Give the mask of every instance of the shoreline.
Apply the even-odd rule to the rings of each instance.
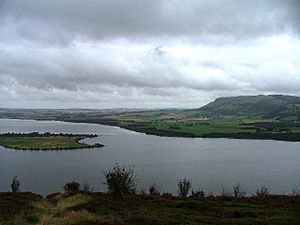
[[[142,129],[130,128],[132,127],[117,125],[118,121],[110,121],[108,124],[104,121],[94,122],[70,120],[62,120],[54,119],[50,120],[44,119],[37,119],[15,118],[0,118],[1,119],[23,120],[42,121],[52,121],[69,123],[94,124],[102,125],[111,127],[115,127],[143,134],[156,136],[159,137],[165,137],[188,138],[201,138],[220,139],[224,139],[247,140],[269,140],[273,141],[292,142],[296,142],[294,143],[300,142],[300,133],[251,133],[247,132],[227,133],[209,133],[201,135],[196,135],[184,132],[178,132],[169,130],[167,131],[154,129],[150,128],[146,129],[140,128]],[[288,137],[292,135],[294,137]]]
[[[104,122],[94,122],[78,121],[80,122],[69,120],[56,120],[54,121],[69,122],[75,123],[92,124],[96,124],[108,126],[112,127],[116,127],[135,132],[139,133],[161,137],[166,137],[189,138],[201,138],[220,139],[224,139],[247,140],[270,140],[274,141],[293,142],[300,142],[300,133],[250,133],[246,132],[228,133],[209,133],[201,135],[194,135],[189,133],[183,132],[177,132],[168,130],[168,131],[152,129],[138,129],[132,128],[125,126],[121,126],[116,124],[112,125]],[[288,137],[292,135],[295,137]]]

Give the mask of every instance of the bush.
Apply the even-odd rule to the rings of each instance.
[[[149,190],[149,195],[152,196],[160,196],[159,188],[157,187],[155,183],[154,183],[150,185]]]
[[[178,193],[180,197],[187,197],[188,194],[191,188],[191,181],[185,178],[184,179],[179,181],[178,184]]]
[[[13,193],[19,192],[20,190],[20,182],[17,176],[13,177],[13,179],[11,185],[11,189]]]
[[[63,187],[63,188],[65,192],[74,191],[79,191],[80,189],[80,183],[79,183],[75,181],[70,181],[72,182],[67,182]]]
[[[295,186],[292,190],[291,196],[300,196],[300,191],[299,191],[297,186]]]
[[[246,192],[241,190],[240,184],[238,183],[237,185],[233,186],[233,196],[236,198],[245,197],[246,193]]]
[[[92,190],[91,186],[87,183],[85,182],[82,186],[82,190],[85,192],[91,192]]]
[[[117,163],[116,166],[109,170],[105,172],[104,173],[106,180],[106,184],[108,188],[108,192],[112,194],[112,196],[116,199],[123,197],[125,194],[129,194],[136,193],[136,186],[137,184],[136,177],[134,174],[133,169],[131,166],[127,167],[120,167]]]
[[[223,187],[222,190],[221,197],[223,197],[223,199],[229,199],[233,196],[232,195],[230,192],[226,191],[225,187]]]
[[[145,189],[146,188],[142,188],[139,192],[141,195],[145,197],[146,196],[148,196],[148,194]]]
[[[30,211],[25,213],[22,218],[23,219],[27,222],[31,224],[35,224],[39,222],[39,215],[37,211],[38,210],[30,210]]]
[[[168,198],[173,197],[172,193],[170,193],[166,192],[162,194],[162,197]]]
[[[265,197],[269,195],[269,191],[267,187],[265,186],[261,186],[259,190],[258,188],[256,191],[256,196],[259,197]]]
[[[194,192],[194,190],[192,190],[192,195],[190,196],[195,197],[201,198],[205,197],[205,195],[204,191],[197,190],[199,191]]]

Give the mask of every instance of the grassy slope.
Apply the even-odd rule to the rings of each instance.
[[[25,225],[29,224],[50,225],[128,225],[164,225],[187,224],[191,225],[202,224],[236,224],[251,225],[255,224],[266,225],[296,225],[300,224],[300,197],[276,196],[270,196],[266,198],[240,198],[236,199],[229,197],[220,197],[194,198],[184,199],[176,197],[159,197],[151,198],[147,196],[134,195],[118,201],[112,200],[108,194],[100,193],[75,193],[71,194],[55,194],[43,200],[32,199],[35,203],[34,205],[29,201],[21,207],[16,204],[11,204],[11,202],[18,202],[22,195],[16,196],[7,196],[4,202],[0,193],[0,208],[5,207],[8,203],[13,209],[13,214],[2,213],[0,217],[0,223],[9,224],[20,224]]]
[[[216,100],[197,110],[198,111],[216,115],[241,115],[245,114],[258,115],[263,115],[266,117],[272,117],[283,118],[287,117],[300,115],[300,97],[292,96],[272,95],[267,96],[249,96],[227,97],[217,98]]]

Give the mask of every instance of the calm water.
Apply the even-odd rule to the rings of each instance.
[[[44,194],[61,191],[64,183],[73,179],[77,181],[90,183],[95,191],[101,190],[105,191],[103,172],[117,163],[127,165],[134,164],[139,182],[139,188],[147,187],[154,182],[159,186],[162,192],[171,192],[176,193],[178,179],[186,177],[191,179],[193,188],[215,193],[221,193],[223,188],[230,192],[233,184],[239,183],[249,194],[254,192],[256,188],[262,185],[268,186],[272,193],[291,192],[297,185],[300,189],[300,143],[257,140],[243,140],[159,137],[134,132],[115,127],[92,124],[84,124],[49,121],[15,120],[4,120],[0,121],[0,132],[48,132],[89,133],[96,133],[100,137],[85,140],[89,143],[99,142],[105,144],[104,148],[67,151],[17,151],[0,147],[0,191],[8,191],[13,176],[19,176],[22,189]]]

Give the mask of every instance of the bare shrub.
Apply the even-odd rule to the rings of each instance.
[[[151,197],[156,196],[160,196],[160,192],[158,187],[157,187],[156,183],[154,183],[150,185],[149,188],[149,196],[153,196]]]
[[[265,197],[269,195],[270,194],[268,188],[265,186],[261,186],[258,190],[257,188],[255,195],[258,197]]]
[[[13,193],[19,192],[20,190],[20,182],[17,176],[13,177],[13,179],[11,185],[11,189]]]
[[[242,190],[240,185],[239,183],[234,186],[233,187],[233,195],[236,199],[237,198],[245,197],[246,193],[246,192]]]
[[[84,183],[83,183],[82,187],[82,191],[86,192],[90,192],[93,191],[90,185],[86,182]]]
[[[300,191],[299,191],[297,186],[294,186],[292,190],[292,191],[291,195],[294,196],[300,196]]]
[[[232,195],[230,192],[226,191],[225,187],[223,187],[222,190],[221,196],[225,198],[229,198],[233,196]]]

